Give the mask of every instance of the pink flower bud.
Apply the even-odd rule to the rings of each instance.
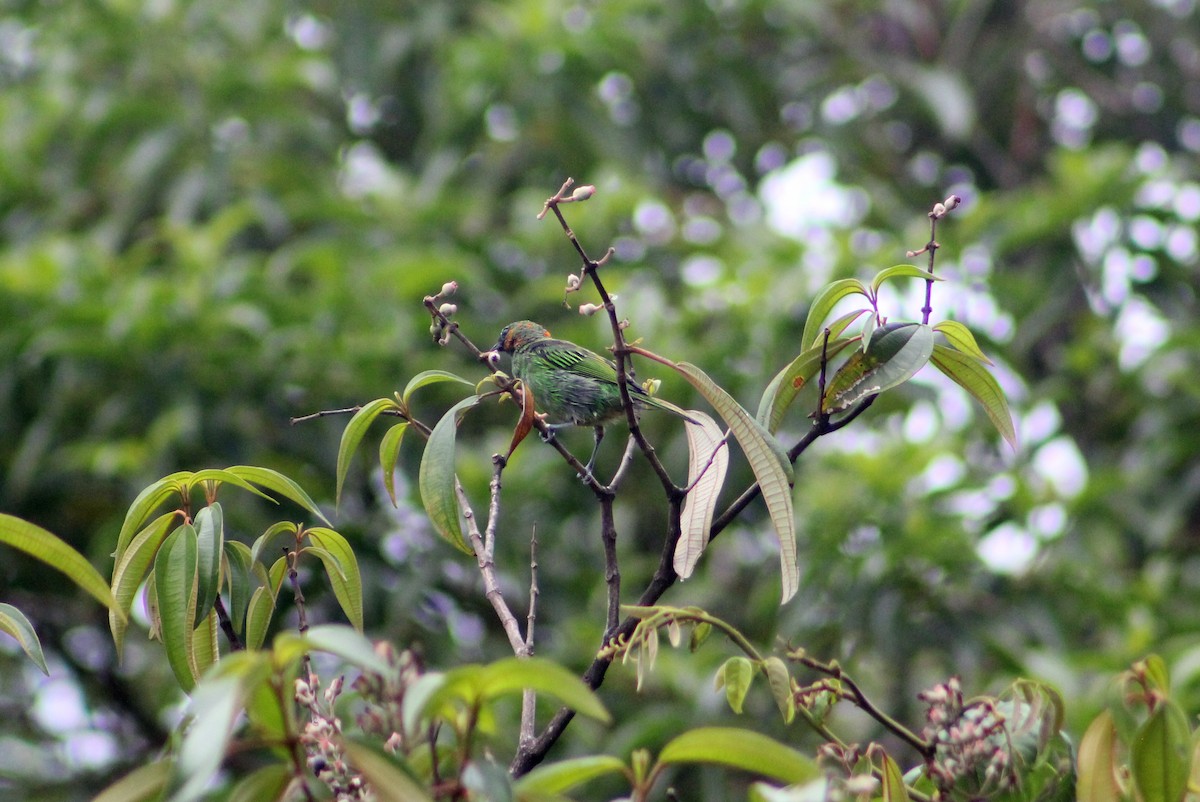
[[[456,281],[449,281],[442,285],[440,293],[441,296],[446,297],[455,293],[458,289],[458,285]]]
[[[594,195],[596,190],[595,186],[591,185],[583,185],[578,187],[572,192],[571,199],[573,201],[586,201]]]

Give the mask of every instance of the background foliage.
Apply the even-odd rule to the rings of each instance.
[[[577,263],[558,229],[533,217],[567,174],[599,188],[569,219],[592,253],[617,249],[605,281],[653,351],[699,364],[748,406],[792,354],[815,289],[835,277],[872,275],[924,242],[928,206],[954,191],[966,203],[940,231],[940,312],[969,324],[996,362],[1018,419],[1022,447],[1008,452],[962,393],[926,372],[800,462],[795,495],[803,572],[800,597],[780,610],[770,532],[760,508],[725,536],[664,602],[702,605],[767,646],[776,636],[852,666],[894,714],[916,713],[916,692],[957,672],[968,689],[998,688],[1019,674],[1056,683],[1078,733],[1104,700],[1105,678],[1152,647],[1166,655],[1186,709],[1197,708],[1198,365],[1196,297],[1200,52],[1194,2],[765,2],[447,3],[6,2],[0,17],[0,509],[56,532],[105,567],[128,503],[148,483],[175,470],[255,463],[289,474],[331,510],[340,419],[288,426],[288,417],[387,395],[421,369],[483,370],[430,342],[420,298],[455,278],[463,329],[485,346],[508,320],[530,317],[597,349],[607,342],[603,323],[562,309],[562,287]],[[28,612],[42,636],[53,676],[42,679],[7,638],[0,642],[0,788],[40,799],[79,798],[159,745],[180,709],[172,679],[143,636],[131,633],[123,666],[114,664],[102,610],[36,564],[7,554],[0,564],[0,597]],[[368,631],[419,648],[433,665],[500,657],[506,650],[470,565],[435,537],[416,510],[416,449],[405,452],[397,511],[364,461],[352,474],[335,523],[355,544],[364,574]],[[505,476],[512,498],[498,558],[513,598],[524,592],[528,534],[537,527],[543,583],[540,653],[577,668],[589,661],[604,624],[600,548],[585,492],[548,449],[529,441]],[[577,724],[571,749],[654,747],[688,724],[729,716],[709,682],[722,653],[668,654],[635,698],[631,671],[612,671],[602,695],[620,727]],[[626,498],[618,521],[627,587],[637,587],[654,565],[662,529]],[[490,454],[507,445],[510,409],[471,420],[458,470],[471,489],[486,487]],[[265,504],[227,509],[227,528],[249,542],[269,519]],[[668,461],[684,463],[678,426],[646,418]],[[433,421],[454,397],[432,387],[419,398]],[[894,317],[916,318],[917,293],[894,296]],[[312,617],[339,621],[335,600],[314,595]],[[663,397],[689,403],[687,386],[663,373]],[[747,712],[767,720],[774,703],[751,694]],[[748,483],[748,470],[735,459],[729,488]],[[795,412],[784,426],[800,434],[808,421]],[[615,441],[601,454],[601,467],[616,464]]]

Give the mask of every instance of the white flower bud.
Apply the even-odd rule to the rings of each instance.
[[[578,187],[572,192],[571,199],[573,201],[586,201],[594,195],[596,190],[595,186],[591,185],[583,185]]]
[[[455,293],[458,289],[458,285],[456,281],[448,281],[441,287],[440,296],[447,297]]]
[[[938,219],[942,218],[946,214],[946,210],[945,206],[941,203],[936,203],[933,208],[932,212],[932,216]]]
[[[448,318],[454,315],[457,311],[457,305],[449,303],[444,303],[439,308],[439,312],[444,316]]]
[[[590,303],[586,304],[582,304],[578,309],[578,312],[582,315],[589,316],[593,315],[604,307]]]
[[[952,210],[958,206],[962,201],[961,197],[957,195],[951,195],[944,200],[943,204],[947,212]]]
[[[581,284],[581,278],[575,274],[568,275],[566,291],[570,292],[579,291]]]

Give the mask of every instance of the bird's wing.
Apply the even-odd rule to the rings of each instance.
[[[550,364],[557,368],[570,371],[603,381],[616,383],[617,377],[614,365],[610,362],[592,351],[561,340],[547,340],[540,344],[539,355]]]

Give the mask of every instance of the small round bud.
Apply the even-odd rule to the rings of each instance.
[[[567,281],[567,292],[573,292],[579,290],[581,285],[581,278],[575,274],[569,274]]]
[[[591,303],[583,304],[578,308],[579,314],[587,316],[593,315],[604,307]]]
[[[444,297],[448,297],[456,292],[458,288],[458,284],[455,280],[444,283],[440,291],[440,295]]]
[[[496,351],[487,351],[484,355],[489,365],[494,366],[498,364],[500,359],[500,354]]]
[[[439,308],[439,312],[444,316],[448,318],[454,315],[457,311],[457,305],[449,303],[444,303]]]
[[[936,203],[933,208],[931,215],[935,218],[941,218],[946,214],[946,210],[945,206],[941,203]]]
[[[942,202],[947,212],[952,210],[958,206],[962,202],[962,198],[957,195],[951,195]]]
[[[578,187],[572,192],[571,199],[573,201],[586,201],[594,195],[596,190],[595,186],[591,185],[583,185]]]

